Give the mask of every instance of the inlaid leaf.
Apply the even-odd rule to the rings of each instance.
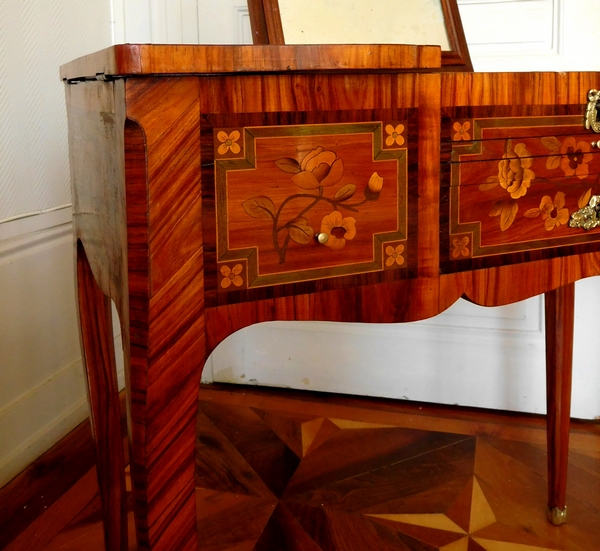
[[[591,195],[592,190],[591,188],[581,196],[578,201],[578,206],[580,209],[583,208],[589,204],[589,202]]]
[[[501,213],[505,205],[505,201],[497,201],[492,207],[490,211],[489,216],[492,217],[499,216]]]
[[[343,186],[336,192],[335,197],[338,201],[344,201],[350,199],[356,192],[356,186],[353,184],[347,184]]]
[[[263,196],[258,196],[244,201],[242,205],[245,211],[252,217],[259,219],[274,219],[275,215],[275,206],[273,202],[269,197]]]
[[[540,210],[539,208],[533,208],[528,210],[524,213],[524,217],[531,218],[535,218],[539,216],[541,211]]]
[[[309,243],[312,239],[314,235],[314,231],[312,227],[307,225],[307,221],[304,217],[299,217],[294,219],[287,223],[288,233],[291,239],[297,243],[303,245]]]
[[[500,224],[501,231],[505,231],[511,226],[515,219],[518,210],[518,206],[517,202],[512,202],[510,203],[506,203],[502,210]]]
[[[552,136],[553,137],[542,137],[541,140],[542,144],[548,149],[554,153],[558,153],[560,150],[560,142],[556,137]]]
[[[546,168],[552,170],[559,168],[561,163],[561,155],[552,155],[547,158],[546,164]]]
[[[498,185],[499,185],[499,180],[497,176],[491,176],[487,178],[487,183],[479,185],[479,190],[482,191],[487,191],[493,189]]]
[[[301,171],[300,165],[298,161],[292,158],[282,158],[275,161],[276,166],[285,172],[292,173],[297,173]]]

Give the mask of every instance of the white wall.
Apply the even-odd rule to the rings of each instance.
[[[111,9],[109,0],[90,2],[75,0],[1,0],[0,5],[0,487],[87,416],[75,311],[66,110],[63,85],[59,77],[59,66],[67,61],[111,44]]]

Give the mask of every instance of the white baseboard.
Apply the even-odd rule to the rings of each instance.
[[[0,448],[0,488],[55,444],[89,416],[89,410],[85,388],[82,362],[79,360],[71,365],[65,367],[0,410],[0,432],[2,444]],[[117,354],[117,376],[122,389],[124,377],[122,354]],[[115,351],[120,351],[120,334],[115,339]]]
[[[17,398],[0,410],[0,433],[3,443],[0,452],[0,487],[6,483],[78,425],[89,415],[81,362],[79,361],[54,374],[47,380]]]

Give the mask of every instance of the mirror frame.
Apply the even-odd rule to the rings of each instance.
[[[441,4],[450,47],[448,51],[442,50],[442,71],[465,71],[472,72],[473,68],[456,0],[441,0]],[[284,35],[279,8],[279,0],[248,0],[248,7],[254,45],[280,45],[285,44]]]

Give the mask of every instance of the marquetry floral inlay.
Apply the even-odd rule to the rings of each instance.
[[[320,232],[327,234],[328,238],[324,244],[332,251],[342,250],[348,241],[356,236],[356,218],[342,216],[341,210],[358,213],[360,206],[370,201],[378,200],[384,183],[383,179],[374,171],[363,188],[363,200],[351,202],[357,191],[357,186],[353,183],[343,183],[344,167],[343,161],[335,152],[319,146],[304,154],[300,160],[290,157],[279,158],[274,163],[283,172],[289,174],[290,181],[302,191],[288,196],[277,206],[269,196],[256,196],[244,201],[242,206],[249,216],[270,221],[273,245],[278,255],[280,264],[284,263],[290,241],[304,246],[312,242],[315,235],[313,223],[320,223]],[[313,208],[323,202],[328,203],[334,210],[319,221],[310,221],[309,216]],[[289,213],[290,204],[299,204],[297,213],[289,219],[289,214],[283,217],[284,212]],[[327,196],[326,192],[329,188],[334,188]]]
[[[385,263],[388,267],[392,266],[396,264],[400,266],[404,264],[405,260],[403,253],[405,248],[403,244],[398,244],[400,245],[394,246],[389,245],[384,249],[387,256]]]
[[[573,137],[568,137],[562,142],[560,151],[562,155],[561,162],[561,168],[567,177],[576,175],[578,179],[585,179],[589,174],[589,168],[588,163],[593,159],[593,155],[590,153],[591,147],[589,143],[582,141],[577,142]]]
[[[390,147],[394,145],[402,146],[405,142],[403,134],[405,128],[403,124],[398,124],[395,126],[391,124],[387,124],[385,127],[385,131],[387,135],[385,141],[386,146]]]
[[[243,266],[240,264],[235,264],[232,268],[226,265],[221,266],[220,272],[223,277],[221,281],[221,287],[225,289],[229,287],[233,284],[235,287],[239,287],[243,285],[243,279],[240,275],[243,270]]]
[[[470,239],[468,236],[463,236],[462,238],[456,237],[452,239],[452,258],[457,259],[461,257],[465,258],[470,255],[470,251],[469,247]]]
[[[512,200],[508,199],[500,200],[495,203],[489,213],[491,217],[500,216],[500,227],[503,232],[512,225],[518,212],[518,199],[525,196],[535,176],[534,172],[531,168],[534,159],[524,143],[517,143],[513,150],[512,140],[508,139],[505,148],[505,152],[498,164],[498,175],[488,177],[485,184],[480,185],[480,191],[488,191],[500,184],[502,188],[506,190]]]
[[[581,209],[588,205],[592,194],[592,188],[589,188],[588,190],[579,197],[578,204],[579,209]]]
[[[241,149],[240,145],[237,143],[241,136],[240,132],[238,130],[234,130],[229,134],[224,131],[219,131],[217,134],[217,138],[220,143],[218,150],[218,155],[225,155],[229,150],[234,154],[240,153]]]
[[[526,195],[536,176],[533,167],[536,156],[529,151],[525,143],[518,143],[513,149],[512,140],[507,139],[503,156],[498,165],[498,176],[487,177],[487,182],[478,188],[482,191],[491,190],[499,184],[509,193],[512,200],[500,200],[493,203],[489,216],[500,216],[500,227],[503,232],[513,224],[519,208],[518,200]],[[548,156],[544,156],[546,169],[552,172],[561,171],[566,178],[576,177],[581,181],[589,176],[589,163],[595,158],[591,151],[591,146],[588,142],[578,141],[573,137],[566,137],[562,142],[555,136],[539,138],[539,143],[552,153]],[[565,206],[565,192],[558,191],[553,199],[548,195],[543,196],[539,207],[527,210],[523,216],[527,218],[536,218],[541,215],[546,230],[550,231],[568,224],[569,210]],[[556,177],[551,175],[539,178],[540,183]],[[591,189],[586,198],[582,196],[579,201],[580,205],[591,195]],[[538,169],[542,169],[538,164]]]
[[[543,196],[539,208],[530,209],[523,215],[528,218],[535,218],[541,215],[546,230],[550,231],[568,223],[569,217],[569,212],[567,208],[565,208],[565,194],[562,192],[557,192],[554,199],[547,195]]]
[[[466,121],[462,123],[458,121],[453,123],[453,128],[454,132],[453,141],[470,141],[471,139],[470,129],[471,129],[471,121]]]
[[[344,248],[347,240],[352,240],[356,235],[356,219],[352,217],[343,217],[339,211],[334,211],[322,218],[320,232],[325,234],[329,237],[324,244],[332,250],[340,250]]]
[[[510,195],[512,199],[517,199],[525,195],[532,181],[535,177],[535,173],[530,168],[533,163],[533,158],[524,143],[518,143],[512,151],[511,146],[511,139],[508,142],[508,148],[498,166],[498,179],[500,184]]]
[[[525,252],[580,242],[568,239],[577,235],[577,229],[598,228],[589,224],[582,225],[581,220],[594,195],[600,193],[600,153],[592,148],[594,136],[585,134],[580,130],[578,117],[569,115],[564,117],[520,117],[503,119],[479,118],[470,119],[470,143],[460,142],[458,137],[465,119],[452,120],[449,133],[453,140],[450,162],[450,234],[446,255],[447,261],[486,257],[492,254],[508,254]],[[598,216],[596,210],[588,216]]]
[[[589,174],[589,168],[588,163],[593,160],[593,155],[591,152],[591,145],[584,141],[578,141],[573,137],[567,137],[561,142],[555,137],[544,137],[541,141],[546,148],[551,151],[554,155],[549,156],[546,163],[547,169],[555,169],[559,167],[567,177],[575,176],[579,179],[584,180]]]

